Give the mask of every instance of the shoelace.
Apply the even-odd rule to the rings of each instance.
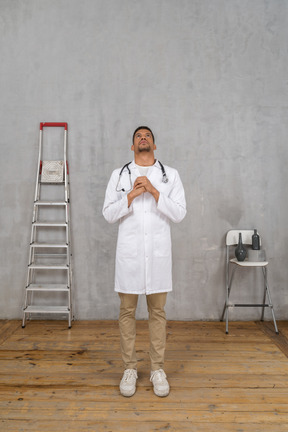
[[[132,378],[138,378],[137,373],[134,369],[129,369],[124,372],[124,378],[123,376],[124,381],[128,381]]]
[[[163,381],[166,377],[166,376],[165,372],[161,369],[157,370],[153,372],[152,373],[150,379],[151,383],[154,379],[158,381]]]

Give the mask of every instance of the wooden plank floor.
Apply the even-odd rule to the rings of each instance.
[[[23,330],[20,321],[0,321],[0,431],[38,431],[149,432],[155,431],[216,432],[288,432],[288,322],[279,322],[280,336],[276,336],[270,323],[238,322],[229,324],[230,335],[225,335],[225,324],[217,322],[169,322],[167,329],[166,371],[171,385],[171,394],[166,398],[156,398],[149,381],[148,330],[146,321],[137,321],[137,351],[139,360],[137,393],[131,398],[124,398],[119,393],[119,383],[122,373],[122,365],[119,349],[118,323],[114,321],[81,321],[73,323],[72,329],[68,330],[66,322],[52,321],[30,321]]]

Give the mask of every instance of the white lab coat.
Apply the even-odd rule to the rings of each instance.
[[[172,291],[172,265],[171,248],[170,221],[179,222],[185,217],[186,211],[185,193],[178,171],[165,165],[165,169],[168,179],[167,183],[162,183],[162,170],[157,160],[154,165],[149,168],[147,176],[151,183],[160,193],[158,204],[150,193],[146,192],[134,199],[128,209],[127,195],[131,187],[127,167],[123,172],[117,189],[120,190],[124,187],[125,191],[116,192],[116,188],[119,178],[120,169],[114,170],[107,186],[103,211],[104,218],[110,223],[119,222],[115,269],[115,291],[130,294],[151,294]],[[134,161],[129,166],[131,173],[132,186],[136,178],[141,175]]]

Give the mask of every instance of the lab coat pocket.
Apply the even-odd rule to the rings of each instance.
[[[117,244],[117,253],[118,257],[124,258],[135,257],[137,256],[137,235],[133,230],[132,232],[126,229],[120,229],[119,232]]]
[[[118,242],[117,245],[117,253],[119,257],[123,258],[136,257],[137,255],[137,245],[136,241],[134,242]]]
[[[169,234],[168,235],[161,237],[163,236],[155,235],[153,237],[153,255],[156,257],[166,257],[170,256],[171,252],[171,240]]]
[[[123,218],[119,225],[117,245],[117,254],[118,258],[127,258],[136,257],[138,250],[137,243],[139,228],[137,224],[132,216],[132,212],[130,214]]]

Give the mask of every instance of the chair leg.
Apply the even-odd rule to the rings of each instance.
[[[263,304],[261,317],[261,321],[264,321],[265,306],[266,302],[266,296],[267,292],[266,283],[266,275],[265,277],[266,272],[264,268],[262,268],[264,279],[264,289]]]
[[[274,326],[276,334],[280,334],[279,333],[278,329],[274,312],[273,303],[272,305],[272,300],[270,292],[267,281],[267,269],[264,269],[263,267],[263,272],[265,283],[266,289],[265,298],[266,296],[266,292],[268,298],[269,304],[271,311],[274,324]]]
[[[221,323],[224,319],[225,314],[227,306],[226,302],[228,301],[226,299],[224,306],[222,314],[220,319]]]
[[[274,326],[276,334],[279,334],[279,331],[277,325],[275,316],[273,306],[271,308],[272,317],[273,317]]]
[[[225,316],[226,311],[228,308],[228,303],[229,299],[230,291],[228,286],[226,286],[226,297],[224,305],[222,314],[220,320],[221,321],[223,321]]]
[[[229,316],[229,307],[227,303],[226,305],[226,301],[225,303],[222,315],[220,321],[223,321],[224,319],[225,314],[226,316],[226,334],[230,333],[229,332],[228,328]]]
[[[229,332],[228,328],[229,318],[229,300],[231,289],[233,279],[235,270],[235,268],[233,268],[229,282],[229,274],[227,275],[226,286],[226,299],[223,310],[222,315],[220,321],[223,321],[226,313],[226,334],[230,333]]]
[[[276,334],[280,334],[279,333],[277,325],[272,302],[270,293],[268,285],[267,286],[267,294],[269,301],[269,303],[271,310],[273,320]]]

